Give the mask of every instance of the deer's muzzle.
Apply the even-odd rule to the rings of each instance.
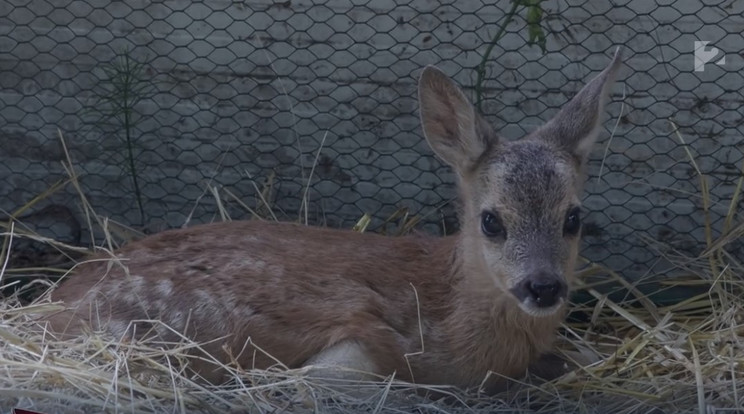
[[[544,309],[553,307],[567,297],[567,284],[560,275],[554,273],[544,272],[539,272],[528,276],[511,290],[513,295],[528,308]]]

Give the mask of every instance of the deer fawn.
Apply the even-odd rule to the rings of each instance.
[[[551,352],[557,328],[564,318],[578,249],[581,226],[580,198],[588,154],[599,132],[604,105],[620,61],[617,53],[611,64],[565,105],[551,121],[519,141],[504,142],[475,110],[461,90],[437,68],[426,66],[419,79],[419,103],[424,135],[436,154],[455,170],[459,183],[461,231],[446,237],[407,236],[394,237],[263,221],[223,222],[167,231],[124,246],[111,257],[105,256],[80,264],[52,294],[52,299],[65,302],[66,309],[48,317],[52,330],[61,335],[79,335],[87,329],[103,329],[124,339],[154,338],[177,343],[184,336],[202,344],[200,349],[215,359],[195,358],[188,365],[204,379],[217,384],[229,379],[214,361],[235,363],[244,368],[266,368],[279,362],[289,368],[309,366],[387,375],[419,383],[455,385],[464,388],[480,386],[491,370],[497,378],[522,376],[530,365]]]

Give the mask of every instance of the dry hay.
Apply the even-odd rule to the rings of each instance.
[[[703,292],[666,307],[658,307],[641,295],[628,295],[624,302],[613,302],[595,283],[581,288],[598,300],[574,308],[591,316],[587,320],[567,323],[560,348],[598,354],[600,361],[544,385],[522,385],[511,392],[492,397],[465,394],[447,387],[424,387],[401,383],[389,378],[378,383],[355,384],[368,392],[344,395],[322,383],[305,378],[303,370],[232,370],[235,380],[229,387],[206,387],[187,378],[181,369],[185,351],[200,344],[186,342],[169,346],[163,344],[127,343],[96,333],[74,341],[61,342],[53,339],[34,318],[60,307],[43,299],[24,306],[11,297],[0,304],[0,409],[7,413],[12,407],[32,408],[46,412],[112,412],[116,413],[207,412],[419,412],[423,413],[550,412],[675,413],[679,412],[724,413],[744,412],[744,313],[742,267],[738,264],[718,262],[720,272],[711,274],[709,256],[694,258],[676,259],[690,274],[665,283],[702,287]],[[579,273],[583,281],[602,275],[601,285],[613,281],[631,293],[637,291],[617,276],[591,264]],[[436,399],[423,395],[428,389],[448,398]]]
[[[83,412],[88,413],[308,413],[312,412],[417,413],[544,413],[566,412],[589,413],[744,413],[744,267],[729,252],[744,231],[744,222],[733,226],[736,216],[733,207],[719,238],[714,238],[714,229],[706,227],[707,242],[693,258],[650,240],[649,248],[675,265],[669,272],[651,277],[662,291],[671,286],[689,286],[696,293],[680,298],[677,303],[659,306],[621,277],[593,263],[580,270],[580,292],[594,300],[574,305],[575,311],[588,317],[570,320],[564,326],[560,349],[596,356],[597,361],[551,382],[535,385],[525,382],[498,396],[470,395],[449,387],[429,387],[402,383],[391,377],[376,383],[348,384],[356,391],[345,395],[326,383],[306,378],[304,370],[249,370],[229,367],[235,379],[228,387],[208,387],[190,380],[182,371],[185,350],[200,345],[186,341],[173,345],[123,342],[109,336],[94,334],[68,342],[56,341],[34,318],[59,308],[44,298],[23,306],[15,296],[0,301],[0,411],[9,412],[14,406],[49,413]],[[0,286],[5,284],[10,274],[27,271],[8,267],[8,244],[20,237],[29,237],[68,253],[77,249],[21,232],[20,227],[6,227],[0,274]],[[708,198],[705,180],[701,174],[702,199]],[[416,221],[401,214],[405,228]],[[259,193],[266,205],[269,197],[265,190]],[[356,230],[363,230],[368,220],[364,217]],[[737,206],[739,189],[730,203]],[[78,185],[70,168],[72,186]],[[701,213],[707,215],[707,200]],[[45,269],[61,273],[66,269]],[[114,227],[99,221],[106,229]]]

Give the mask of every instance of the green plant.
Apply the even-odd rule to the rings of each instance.
[[[141,223],[145,222],[145,216],[142,197],[136,165],[136,141],[138,137],[137,125],[141,118],[137,110],[138,104],[154,95],[155,86],[147,74],[145,64],[134,58],[130,50],[126,49],[119,53],[111,62],[100,67],[103,76],[94,88],[93,95],[93,103],[85,112],[96,116],[93,125],[122,139],[125,149],[125,166],[131,179],[137,205],[139,210]]]
[[[512,0],[511,8],[504,16],[495,35],[491,40],[476,70],[477,79],[475,86],[476,95],[475,104],[478,109],[481,110],[483,83],[485,79],[486,65],[495,46],[505,33],[507,25],[523,10],[527,10],[526,18],[528,33],[529,37],[527,43],[538,45],[544,54],[546,47],[546,37],[542,27],[544,12],[542,8],[542,3],[546,0]]]

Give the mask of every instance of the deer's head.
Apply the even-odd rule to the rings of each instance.
[[[488,122],[478,114],[460,89],[438,69],[431,67],[424,68],[419,85],[419,101],[424,134],[436,154],[453,168],[458,178],[461,202],[461,253],[470,269],[512,296],[522,310],[533,316],[551,315],[562,307],[566,300],[577,257],[581,227],[581,197],[584,179],[584,169],[591,149],[598,135],[605,102],[621,59],[616,54],[611,64],[592,80],[547,123],[522,139],[510,142],[500,139]]]

